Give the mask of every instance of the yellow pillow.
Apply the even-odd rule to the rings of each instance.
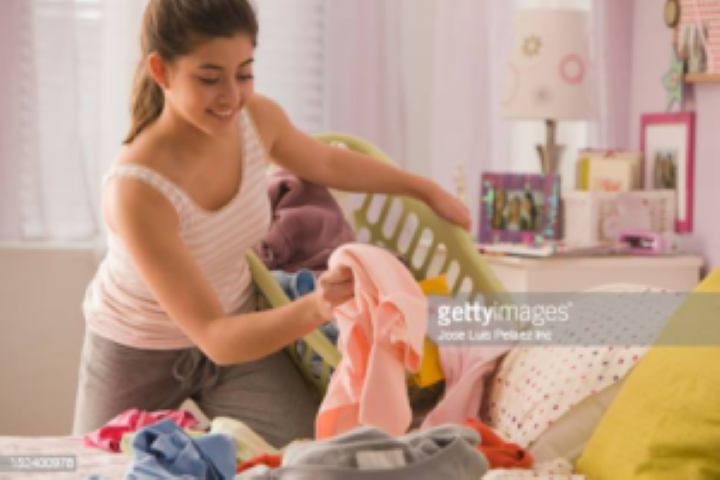
[[[720,270],[714,270],[694,292],[704,293],[702,301],[696,296],[685,302],[672,317],[657,343],[633,371],[592,437],[577,465],[577,471],[594,480],[650,479],[654,480],[701,479],[720,479],[720,346],[706,347],[692,345],[667,347],[669,338],[677,338],[677,332],[696,332],[717,339],[720,318]]]
[[[412,376],[412,382],[417,386],[423,388],[433,385],[445,379],[441,366],[438,348],[436,344],[426,337],[424,343],[422,364],[419,371]],[[445,276],[440,276],[419,282],[419,286],[425,295],[450,295],[450,290]]]

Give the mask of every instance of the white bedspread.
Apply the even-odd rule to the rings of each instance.
[[[89,476],[96,480],[123,479],[131,458],[121,453],[110,453],[99,449],[83,447],[82,437],[0,437],[0,455],[75,455],[77,468],[74,472],[60,473],[39,473],[0,472],[0,480],[11,479],[16,480],[33,479],[85,479]],[[531,470],[493,470],[484,476],[482,480],[519,480],[523,479],[532,480],[576,480],[585,479],[584,475],[572,475],[572,466],[565,460],[559,459],[552,462],[547,462],[537,465]]]
[[[121,453],[110,453],[99,449],[84,447],[81,435],[71,437],[0,437],[0,455],[4,456],[11,455],[68,455],[76,457],[76,470],[72,472],[54,473],[43,473],[38,471],[30,473],[10,472],[0,472],[0,479],[72,479],[85,478],[92,475],[96,478],[113,479],[120,479],[124,478],[127,467],[132,460],[128,457]]]

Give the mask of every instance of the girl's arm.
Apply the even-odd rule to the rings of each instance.
[[[470,225],[470,216],[466,207],[432,181],[379,161],[369,156],[348,150],[334,147],[321,143],[295,128],[279,105],[266,98],[255,94],[250,105],[252,114],[262,131],[267,132],[263,136],[270,156],[274,162],[302,179],[334,189],[353,192],[381,193],[408,196],[424,202],[444,218],[469,230]]]

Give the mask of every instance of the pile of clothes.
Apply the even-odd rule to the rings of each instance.
[[[238,420],[219,418],[213,421],[208,431],[198,431],[193,417],[183,412],[159,412],[154,414],[132,411],[118,417],[101,429],[86,436],[86,444],[115,451],[119,449],[134,456],[126,472],[129,478],[160,478],[164,476],[215,479],[281,479],[290,478],[345,479],[350,478],[479,479],[492,467],[525,467],[532,464],[532,458],[523,449],[505,442],[475,418],[464,418],[459,422],[443,421],[463,411],[453,408],[451,414],[443,408],[428,416],[438,422],[407,434],[412,417],[406,384],[406,371],[418,372],[422,364],[428,309],[425,294],[409,272],[395,257],[382,249],[366,245],[350,244],[337,249],[329,260],[330,268],[350,268],[355,278],[356,298],[335,310],[341,341],[337,344],[343,358],[332,378],[316,420],[316,439],[293,443],[279,452]],[[445,398],[453,398],[450,389]]]
[[[479,421],[470,419],[462,425],[444,425],[395,437],[378,427],[360,426],[326,440],[299,440],[279,450],[271,446],[241,421],[222,417],[214,419],[207,431],[197,430],[197,424],[189,412],[179,411],[144,412],[132,410],[118,416],[96,431],[85,436],[85,445],[113,452],[121,452],[129,457],[126,477],[132,479],[162,478],[225,479],[283,479],[288,478],[349,479],[479,479],[491,469],[506,468],[526,468],[532,465],[532,459],[523,449],[505,442]]]

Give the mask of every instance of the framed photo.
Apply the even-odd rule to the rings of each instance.
[[[623,151],[583,150],[579,152],[578,175],[578,190],[613,192],[640,190],[642,183],[642,153],[638,151]]]
[[[644,184],[646,190],[674,190],[676,194],[676,232],[691,232],[693,216],[694,166],[694,145],[695,113],[688,112],[672,114],[651,114],[643,115],[641,121],[641,147],[644,157]]]
[[[479,232],[478,236],[480,244],[505,243],[541,243],[547,240],[559,240],[560,228],[559,212],[560,208],[560,177],[556,175],[512,174],[487,173],[482,176]]]
[[[695,74],[720,74],[720,0],[673,0],[677,7],[670,17],[673,21],[670,26],[674,26],[673,43],[680,59],[685,63],[688,73]]]

